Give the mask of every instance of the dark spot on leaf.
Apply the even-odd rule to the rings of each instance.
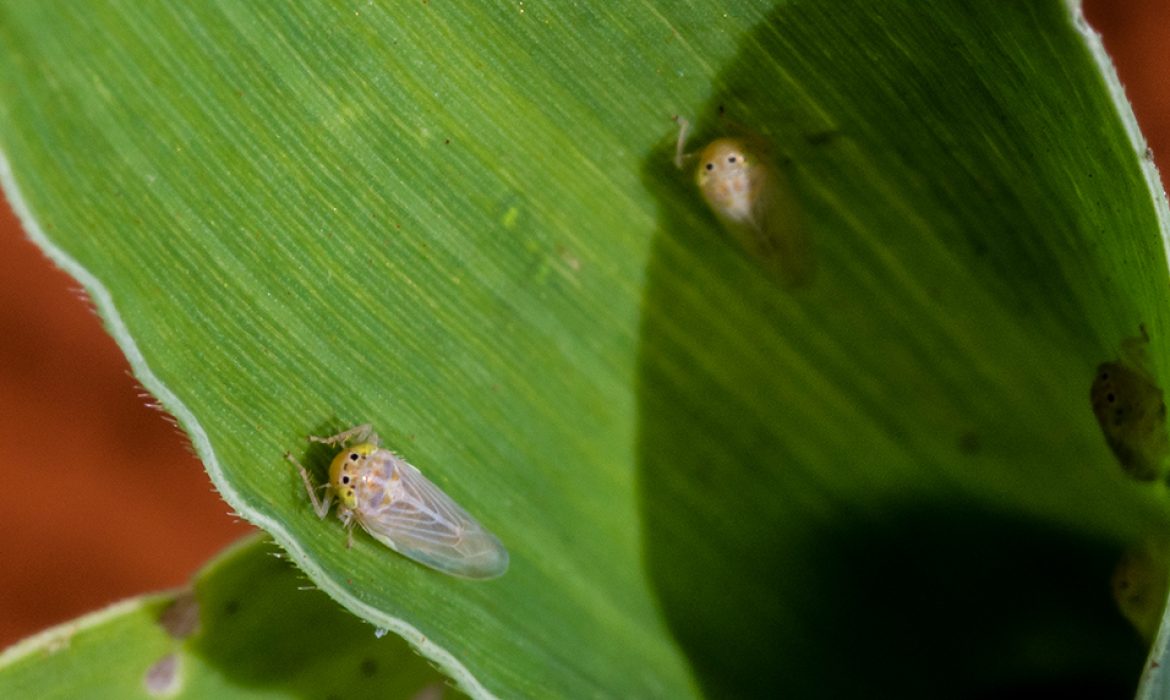
[[[978,434],[973,431],[966,431],[959,436],[957,443],[960,453],[968,455],[973,455],[978,453],[981,448],[981,442]]]
[[[826,144],[834,140],[839,136],[841,131],[834,129],[815,132],[805,135],[806,142],[813,146]]]
[[[198,630],[200,619],[200,606],[193,590],[188,590],[178,595],[162,612],[159,619],[159,623],[173,639],[182,639],[189,637]]]

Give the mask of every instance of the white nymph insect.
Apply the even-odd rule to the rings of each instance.
[[[725,229],[749,255],[775,274],[786,287],[800,287],[810,282],[814,271],[813,258],[807,234],[800,222],[797,203],[791,192],[791,187],[775,164],[765,156],[766,149],[748,139],[727,137],[715,139],[696,155],[684,153],[690,125],[685,118],[675,117],[680,129],[676,146],[675,165],[681,170],[689,159],[698,158],[695,180],[703,198]]]
[[[330,445],[351,444],[333,458],[329,472],[329,484],[316,486],[307,471],[290,453],[285,456],[298,468],[318,518],[326,518],[335,497],[339,502],[337,513],[348,532],[347,546],[352,545],[352,529],[355,523],[380,542],[410,559],[447,574],[470,579],[489,579],[504,575],[509,563],[508,552],[499,540],[412,465],[380,445],[378,438],[368,423],[329,437],[309,436],[310,441]],[[324,489],[324,497],[317,496],[318,489]]]

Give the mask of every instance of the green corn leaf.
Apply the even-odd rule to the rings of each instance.
[[[8,698],[136,698],[140,697],[247,698],[262,694],[271,697],[361,697],[414,698],[423,692],[444,693],[443,677],[396,636],[376,636],[374,628],[345,613],[321,592],[303,590],[303,577],[295,567],[272,556],[275,550],[267,538],[250,537],[223,553],[196,576],[189,589],[128,600],[29,638],[0,654],[0,696]]]

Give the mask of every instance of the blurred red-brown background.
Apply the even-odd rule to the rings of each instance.
[[[24,636],[131,595],[180,585],[207,559],[249,529],[231,517],[180,433],[147,403],[119,351],[70,278],[52,266],[23,235],[7,204],[0,212],[0,434],[6,468],[5,497],[0,520],[0,649]],[[1170,86],[1165,77],[1170,61],[1170,5],[1161,0],[1090,0],[1085,7],[1091,22],[1101,31],[1159,163],[1170,155]],[[26,489],[49,465],[60,469],[49,492]]]
[[[54,267],[24,235],[6,201],[0,217],[0,433],[7,485],[0,522],[0,648],[38,630],[131,595],[180,585],[209,557],[250,528],[231,517],[179,431],[158,411],[147,407],[150,400],[129,373],[128,364],[72,278]]]

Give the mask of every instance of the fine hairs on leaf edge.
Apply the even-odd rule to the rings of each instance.
[[[1098,34],[1089,24],[1083,14],[1082,0],[1065,0],[1065,5],[1074,28],[1080,34],[1096,65],[1139,162],[1159,223],[1165,255],[1170,261],[1170,205],[1166,200],[1159,172],[1152,159],[1147,156],[1148,146],[1139,126],[1131,105],[1125,95],[1124,88]],[[1140,698],[1161,697],[1167,684],[1161,661],[1167,652],[1167,646],[1170,641],[1170,616],[1164,614],[1158,631],[1149,651],[1146,664],[1135,697]]]

